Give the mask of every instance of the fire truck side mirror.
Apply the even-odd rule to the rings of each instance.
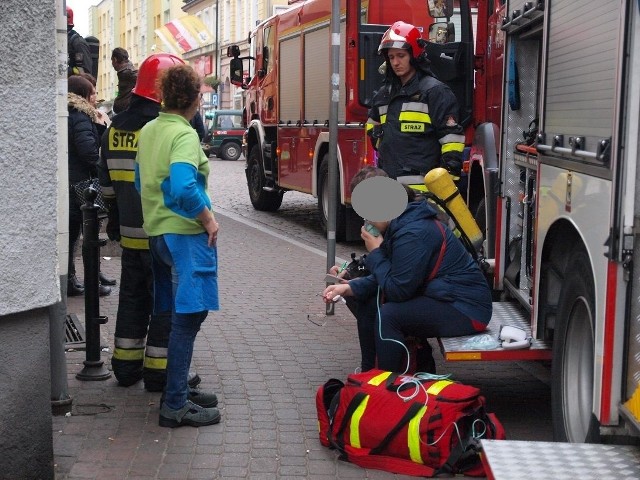
[[[234,58],[236,58],[240,56],[240,49],[238,45],[232,45],[227,48],[227,57]]]
[[[235,57],[230,60],[230,81],[233,85],[244,87],[244,81],[243,74],[244,70],[243,63],[242,59],[238,58],[239,57]]]
[[[453,13],[453,0],[445,0],[441,2],[428,2],[430,16],[433,18],[444,18],[442,17],[450,18]]]

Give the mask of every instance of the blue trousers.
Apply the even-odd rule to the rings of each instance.
[[[188,389],[188,374],[193,352],[194,342],[201,325],[207,316],[208,310],[192,313],[175,313],[175,302],[170,302],[174,305],[172,309],[171,328],[168,344],[165,395],[165,403],[170,409],[177,410],[182,408],[187,401]],[[153,265],[154,285],[163,284],[167,276],[171,278],[173,299],[180,280],[176,271],[173,258],[162,236],[150,237],[150,249],[153,259]],[[154,294],[160,293],[156,290]]]
[[[387,302],[379,306],[376,296],[357,301],[354,297],[347,297],[347,305],[356,318],[362,358],[361,369],[366,371],[376,367],[383,370],[398,372],[404,372],[407,364],[405,345],[405,338],[409,336],[418,338],[427,346],[427,338],[440,337],[453,337],[477,333],[470,318],[456,310],[450,303],[424,296],[419,296],[403,302]]]

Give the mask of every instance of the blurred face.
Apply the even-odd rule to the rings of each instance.
[[[394,48],[387,49],[387,56],[391,67],[394,72],[399,78],[402,84],[404,84],[414,76],[415,72],[415,68],[410,63],[411,56],[409,50]]]

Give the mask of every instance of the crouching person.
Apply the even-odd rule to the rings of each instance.
[[[337,295],[341,295],[356,318],[362,357],[362,372],[374,368],[403,373],[407,372],[409,351],[406,346],[408,337],[417,337],[423,346],[418,355],[418,370],[435,373],[435,363],[427,339],[433,337],[447,337],[469,335],[485,330],[492,313],[491,292],[478,265],[449,228],[437,220],[437,211],[425,201],[413,201],[412,192],[407,191],[409,203],[398,217],[387,221],[369,222],[375,229],[362,227],[361,236],[369,253],[365,259],[370,275],[327,287],[323,293],[324,302],[331,302]],[[388,176],[383,170],[373,167],[366,167],[355,175],[350,185],[352,194],[358,184],[372,177]]]

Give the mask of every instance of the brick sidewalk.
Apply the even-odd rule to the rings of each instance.
[[[359,365],[360,358],[355,320],[344,305],[338,303],[334,317],[324,317],[325,307],[318,296],[324,286],[325,256],[316,250],[252,227],[251,222],[238,221],[218,212],[221,229],[219,243],[220,311],[210,313],[195,341],[194,365],[203,380],[201,388],[218,393],[222,418],[221,424],[198,428],[165,429],[158,426],[159,393],[146,393],[141,382],[129,388],[118,387],[114,378],[103,381],[79,381],[74,377],[82,368],[85,351],[68,351],[67,358],[69,393],[73,396],[72,415],[53,417],[53,432],[56,479],[67,479],[273,479],[414,478],[365,469],[337,460],[335,453],[319,445],[314,393],[329,378],[343,379]],[[452,373],[454,380],[479,386],[487,399],[488,409],[498,415],[511,439],[551,441],[549,388],[533,364],[524,366],[511,362],[462,362],[443,365],[437,352],[438,373]],[[100,298],[100,313],[109,317],[109,322],[101,328],[102,345],[107,349],[101,356],[109,368],[118,298],[117,285],[110,296]],[[120,256],[101,259],[101,268],[108,276],[119,277]],[[84,297],[68,298],[68,312],[76,314],[84,324]],[[309,322],[308,315],[319,325]]]
[[[221,424],[206,427],[169,429],[158,427],[159,393],[146,393],[141,382],[129,388],[118,387],[114,378],[103,381],[78,381],[74,376],[82,369],[85,351],[67,352],[68,384],[73,400],[72,415],[54,417],[53,428],[56,479],[112,479],[317,478],[389,478],[388,473],[366,470],[337,460],[335,453],[320,446],[318,439],[315,394],[317,387],[332,377],[343,378],[359,365],[359,352],[355,322],[344,305],[336,306],[336,316],[326,318],[325,326],[317,326],[307,320],[307,314],[323,322],[325,306],[316,294],[322,291],[326,258],[223,216],[219,215],[221,227],[219,247],[221,311],[210,313],[196,340],[194,364],[203,381],[202,388],[215,391],[220,398]],[[110,350],[101,355],[108,367],[113,343],[118,292],[117,286],[111,295],[100,299],[101,314],[109,316],[109,322],[101,328],[102,344]],[[120,257],[101,260],[101,269],[109,276],[119,277]],[[68,312],[77,314],[84,324],[84,297],[68,298]]]

